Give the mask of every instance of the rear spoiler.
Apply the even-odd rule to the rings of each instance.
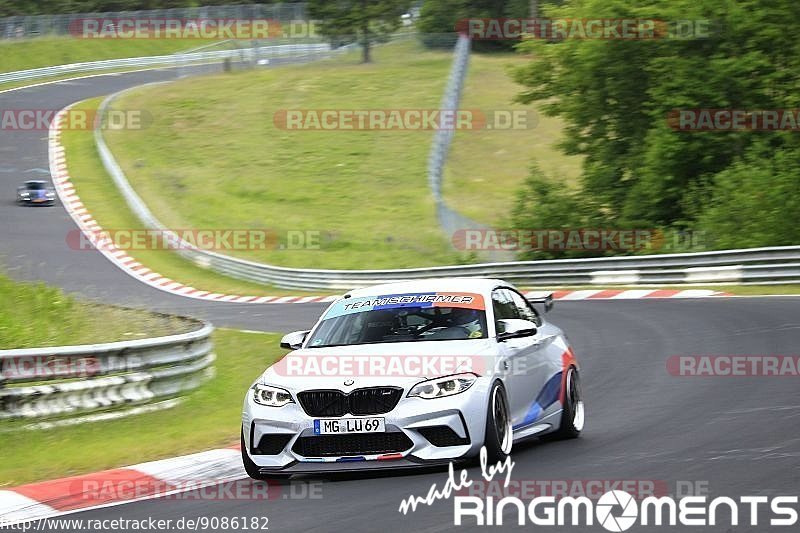
[[[543,304],[545,312],[549,312],[553,307],[553,293],[541,293],[531,297],[526,297],[527,301],[532,304]]]

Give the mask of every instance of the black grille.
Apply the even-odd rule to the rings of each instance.
[[[293,436],[292,434],[263,434],[260,440],[257,447],[253,448],[252,454],[257,455],[276,455],[281,453]]]
[[[392,410],[400,400],[403,390],[397,387],[372,387],[353,390],[349,394],[336,390],[317,390],[305,391],[298,393],[298,400],[305,411],[309,416],[324,417],[339,417],[349,413],[355,415],[373,415],[386,413]]]
[[[429,427],[421,428],[417,430],[433,445],[437,447],[443,447],[469,444],[470,442],[469,437],[460,437],[453,429],[448,426],[433,426]]]
[[[299,438],[293,446],[293,451],[298,454],[307,457],[341,456],[379,454],[405,451],[413,445],[412,441],[402,432],[391,432],[387,433],[372,433],[312,436]]]

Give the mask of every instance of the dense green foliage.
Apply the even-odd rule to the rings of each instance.
[[[559,186],[541,187],[542,175],[537,171],[520,197],[515,223],[533,227],[553,227],[552,207],[541,202],[556,195],[571,198],[558,227],[603,223],[606,227],[689,229],[703,232],[706,248],[793,244],[800,241],[797,207],[800,202],[800,138],[797,132],[754,131],[692,132],[672,130],[666,118],[672,109],[736,109],[761,110],[797,108],[800,58],[793,30],[800,21],[800,4],[793,0],[727,0],[699,2],[695,0],[570,0],[562,7],[544,6],[544,16],[564,18],[648,18],[668,21],[705,19],[711,23],[707,37],[640,40],[566,39],[556,43],[530,39],[518,45],[520,50],[535,57],[514,76],[525,88],[518,98],[522,102],[541,102],[545,113],[565,119],[568,133],[561,147],[566,153],[585,155],[580,191],[557,190]]]
[[[495,18],[524,18],[529,16],[530,4],[529,0],[439,0],[425,2],[422,6],[419,20],[416,25],[422,40],[427,46],[435,47],[440,46],[449,46],[453,44],[436,38],[436,34],[453,33],[460,27],[460,23],[468,19]],[[510,41],[477,41],[473,43],[473,47],[478,50],[482,50],[494,48],[511,48],[516,42]],[[539,4],[544,3],[540,0]]]
[[[310,19],[321,21],[318,30],[321,34],[331,38],[334,43],[345,44],[357,39],[362,49],[362,60],[365,64],[371,61],[371,45],[376,42],[385,41],[387,36],[399,27],[402,15],[407,11],[410,5],[410,0],[343,0],[335,2],[328,0],[310,0],[308,7]]]

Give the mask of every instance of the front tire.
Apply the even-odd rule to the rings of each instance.
[[[240,433],[240,442],[242,461],[244,469],[249,477],[255,480],[267,481],[271,479],[276,480],[284,480],[289,478],[292,474],[282,474],[278,473],[274,474],[264,474],[260,473],[259,468],[250,458],[248,454],[243,432]]]
[[[567,374],[565,393],[565,397],[560,426],[557,432],[552,435],[556,438],[561,439],[577,438],[583,430],[585,419],[585,408],[580,381],[579,373],[575,367],[570,367]]]
[[[509,411],[508,402],[504,387],[499,382],[495,382],[490,391],[487,411],[486,428],[484,442],[487,452],[488,463],[502,462],[509,456],[513,443],[513,428]]]
[[[249,477],[256,480],[263,480],[266,478],[259,473],[259,468],[250,458],[247,452],[247,445],[245,442],[243,431],[240,434],[241,450],[242,462],[245,470]]]

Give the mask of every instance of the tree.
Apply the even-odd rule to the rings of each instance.
[[[695,227],[706,235],[706,239],[716,248],[740,248],[766,246],[792,245],[800,242],[800,151],[792,148],[782,148],[776,151],[767,144],[756,142],[743,157],[715,176],[707,194],[703,194],[699,199],[702,204]]]
[[[507,18],[522,19],[531,17],[531,9],[538,9],[539,0],[438,0],[425,2],[422,7],[419,20],[416,25],[424,44],[429,47],[442,46],[452,46],[452,40],[442,39],[439,35],[454,33],[463,21],[470,19],[502,19]],[[512,47],[517,41],[510,40],[481,40],[473,43],[473,50],[482,50],[507,49]],[[550,2],[555,0],[546,0]]]
[[[596,222],[591,204],[584,198],[569,189],[563,184],[545,176],[537,165],[532,164],[529,176],[518,191],[509,222],[512,228],[520,230],[543,230],[576,229],[596,226]],[[523,245],[518,254],[519,260],[550,259],[591,256],[598,255],[594,252],[526,249]]]
[[[410,0],[313,0],[308,3],[309,18],[320,20],[321,24],[319,28],[320,33],[336,42],[340,42],[355,37],[362,47],[362,62],[367,63],[371,62],[371,45],[375,42],[385,40],[386,36],[397,29],[401,21],[400,17],[407,11],[410,5]]]
[[[674,109],[793,109],[798,107],[796,88],[800,82],[800,45],[791,32],[800,22],[800,5],[794,0],[723,0],[712,2],[685,0],[572,0],[559,7],[547,4],[538,6],[543,16],[570,19],[637,19],[711,21],[706,34],[691,38],[662,38],[646,40],[567,39],[557,42],[525,40],[517,47],[534,58],[514,75],[524,88],[517,98],[524,103],[538,101],[543,112],[565,119],[566,137],[560,148],[567,153],[586,156],[581,179],[582,196],[595,200],[608,225],[658,227],[699,224],[710,233],[714,224],[722,224],[725,210],[744,200],[725,179],[735,180],[752,193],[757,182],[764,186],[771,178],[780,181],[782,196],[757,195],[746,205],[751,216],[759,205],[764,209],[787,209],[800,192],[786,184],[787,173],[775,170],[770,153],[798,154],[797,134],[746,131],[693,133],[672,130],[666,117]],[[760,236],[749,242],[775,242],[748,224]],[[752,179],[744,179],[744,172],[754,173]]]

